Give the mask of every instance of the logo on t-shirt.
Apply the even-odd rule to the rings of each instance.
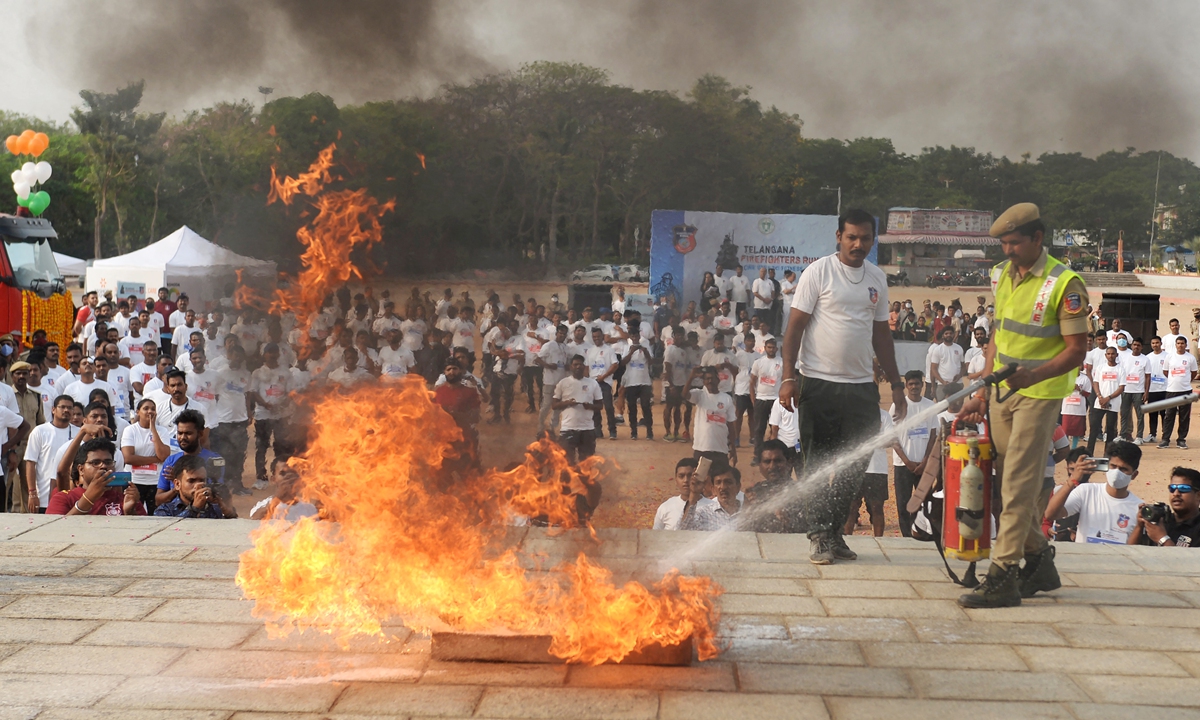
[[[1123,529],[1128,526],[1131,518],[1127,515],[1122,513],[1118,515],[1117,523],[1118,527]]]
[[[877,289],[873,287],[868,287],[869,298],[872,304],[876,304],[878,300],[879,294]]]

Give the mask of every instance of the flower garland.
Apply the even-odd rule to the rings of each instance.
[[[21,333],[22,345],[26,348],[31,347],[31,340],[33,332],[40,329],[46,331],[48,341],[57,342],[61,348],[66,348],[72,341],[75,312],[72,296],[69,290],[53,295],[47,299],[43,299],[31,290],[22,290],[22,322]]]

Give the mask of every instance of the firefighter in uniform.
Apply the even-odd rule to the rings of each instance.
[[[986,389],[965,404],[958,418],[978,423],[989,410],[992,438],[997,449],[1002,508],[987,577],[978,587],[958,599],[959,606],[974,608],[1014,606],[1039,591],[1050,591],[1062,586],[1053,562],[1054,550],[1041,532],[1041,522],[1051,491],[1043,489],[1044,470],[1062,399],[1070,394],[1087,348],[1088,294],[1081,278],[1043,248],[1045,228],[1036,205],[1022,202],[1006,210],[991,226],[990,235],[999,239],[1007,261],[996,266],[990,274],[995,301],[995,328],[985,352],[989,364],[995,371],[1015,362],[1020,368],[998,389],[990,408]],[[999,396],[1016,391],[1000,403]]]

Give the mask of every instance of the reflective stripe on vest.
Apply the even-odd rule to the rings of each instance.
[[[992,279],[996,302],[997,331],[993,340],[997,350],[994,369],[1000,369],[1012,362],[1029,369],[1045,365],[1067,346],[1061,335],[1057,312],[1068,282],[1079,277],[1066,266],[1052,257],[1047,255],[1043,277],[1025,278],[1025,282],[1014,285],[1008,271],[1012,263],[1006,262],[993,268]],[[1072,393],[1077,372],[1074,370],[1018,391],[1024,396],[1041,399],[1060,399]]]

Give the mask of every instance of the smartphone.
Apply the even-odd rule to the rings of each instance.
[[[131,472],[127,471],[123,471],[119,472],[115,472],[112,479],[107,485],[111,487],[123,487],[128,486],[131,482]]]
[[[1106,472],[1109,468],[1109,459],[1102,457],[1092,457],[1091,459],[1095,465],[1095,472]]]

